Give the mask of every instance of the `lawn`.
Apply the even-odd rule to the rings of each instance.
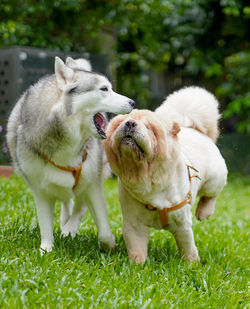
[[[168,232],[152,230],[149,246],[149,256],[144,266],[129,263],[122,235],[122,220],[117,193],[117,180],[109,179],[105,184],[105,192],[109,207],[109,217],[112,230],[117,238],[117,249],[110,253],[103,253],[98,250],[96,228],[89,214],[85,216],[80,227],[80,234],[73,240],[69,238],[61,239],[59,227],[59,216],[60,206],[57,205],[54,225],[55,245],[53,252],[40,256],[39,250],[40,238],[34,202],[30,191],[25,183],[17,176],[13,176],[11,180],[0,178],[0,308],[165,308],[250,308],[247,293],[247,269],[249,252],[248,248],[249,234],[250,177],[234,175],[229,178],[229,183],[219,197],[215,213],[210,220],[203,222],[194,221],[193,229],[201,260],[200,264],[189,264],[180,260],[173,237]]]

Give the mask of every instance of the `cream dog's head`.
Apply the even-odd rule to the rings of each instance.
[[[107,130],[107,139],[105,142],[105,148],[107,156],[114,174],[121,177],[125,177],[130,181],[137,181],[141,177],[146,177],[150,176],[152,171],[174,156],[176,149],[177,133],[181,130],[178,124],[172,121],[167,121],[149,110],[133,110],[129,115],[120,115],[116,117],[111,121]]]

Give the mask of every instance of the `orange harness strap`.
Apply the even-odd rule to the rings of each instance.
[[[49,158],[46,154],[42,153],[41,152],[42,157],[56,167],[64,171],[72,172],[72,174],[75,180],[74,184],[72,188],[73,191],[76,187],[79,181],[80,175],[82,170],[82,166],[83,162],[87,159],[88,153],[88,145],[86,144],[84,151],[84,153],[82,159],[82,163],[78,166],[76,168],[66,167],[62,166],[57,164]]]
[[[171,207],[162,209],[163,210],[158,209],[155,207],[149,204],[147,204],[146,203],[145,208],[151,211],[155,211],[157,210],[160,216],[161,222],[163,227],[165,228],[168,224],[168,212],[170,212],[181,208],[187,204],[192,202],[192,198],[191,187],[190,189],[185,199],[183,200],[178,204],[172,205]],[[195,177],[200,179],[197,173],[191,176],[190,172],[190,168],[198,172],[196,169],[189,165],[187,165],[190,184],[190,187],[191,185],[192,178],[194,178]]]

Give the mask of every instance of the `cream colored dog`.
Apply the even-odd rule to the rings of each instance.
[[[146,110],[135,110],[130,114],[116,116],[109,125],[105,145],[106,153],[113,171],[119,178],[119,195],[123,216],[123,233],[130,260],[134,260],[138,263],[144,263],[147,256],[147,248],[150,226],[159,229],[164,228],[173,234],[181,254],[186,261],[199,261],[199,256],[193,237],[191,206],[198,194],[200,198],[196,213],[196,217],[200,220],[207,219],[213,214],[217,197],[225,185],[227,177],[227,170],[224,160],[215,144],[217,138],[219,134],[218,127],[219,114],[217,101],[213,95],[205,90],[197,87],[188,87],[170,95],[160,107],[154,112]]]

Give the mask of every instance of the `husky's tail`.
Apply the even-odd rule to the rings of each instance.
[[[17,143],[18,129],[21,124],[21,110],[24,99],[25,101],[26,92],[25,92],[14,107],[12,111],[8,120],[7,126],[7,130],[6,139],[13,166],[18,173],[19,168],[18,168],[17,147]]]
[[[180,126],[185,127],[193,128],[208,136],[215,142],[219,136],[218,121],[220,117],[219,110],[218,111],[219,104],[217,100],[211,93],[204,89],[199,87],[187,87],[175,92],[167,97],[163,104],[155,112],[160,114],[164,113],[165,114],[170,112],[176,113],[177,119],[176,119]]]

